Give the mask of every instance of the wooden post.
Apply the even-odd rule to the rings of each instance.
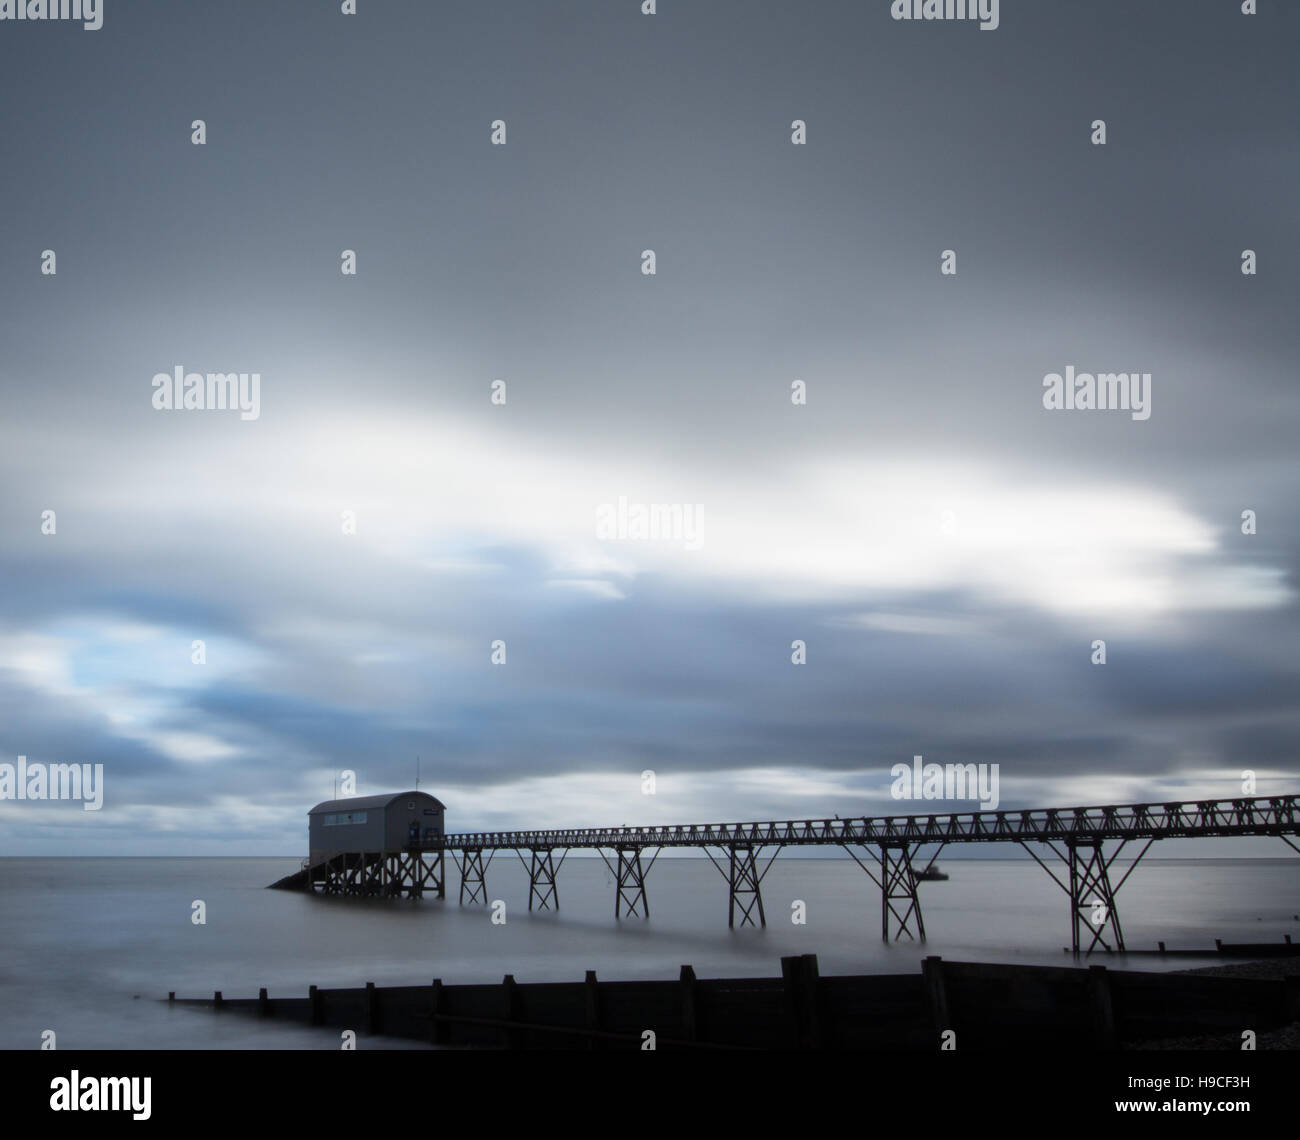
[[[1091,965],[1088,971],[1088,990],[1091,1012],[1094,1043],[1096,1048],[1104,1050],[1113,1050],[1116,1046],[1116,1031],[1110,982],[1106,967],[1099,965]]]
[[[309,986],[310,1018],[310,1023],[314,1026],[324,1025],[325,1021],[324,998],[315,984]]]
[[[431,1020],[431,1043],[435,1045],[444,1044],[448,1041],[447,1030],[439,1015],[447,1011],[445,1005],[446,1000],[441,979],[433,979],[430,1010]]]
[[[505,1021],[513,1023],[519,1020],[519,1003],[516,983],[512,974],[506,974],[503,979],[503,1016]],[[518,1049],[522,1047],[521,1035],[512,1025],[505,1028],[505,1048],[510,1049]]]
[[[802,1007],[804,1014],[804,1030],[806,1047],[813,1049],[823,1048],[823,1032],[819,996],[820,991],[818,958],[815,954],[803,954],[802,959],[802,971],[801,982],[803,993]]]
[[[169,991],[168,996],[168,1001],[169,1005],[174,1004],[175,998],[175,991]]]
[[[258,1003],[259,1016],[266,1017],[270,1015],[270,1005],[267,988],[263,987],[259,989]]]
[[[586,1023],[588,1028],[593,1031],[593,1035],[587,1038],[587,1050],[593,1050],[599,1048],[600,1039],[595,1036],[594,1031],[600,1030],[600,1014],[597,976],[595,971],[589,970],[584,974]]]
[[[381,1032],[382,1024],[379,995],[373,982],[367,981],[365,985],[366,1009],[366,1026],[368,1034],[373,1035]]]
[[[223,1005],[223,997],[221,991],[214,991],[214,995],[213,1004],[214,1010],[220,1010]]]
[[[923,987],[930,1016],[931,1025],[937,1047],[941,1042],[943,1033],[953,1029],[948,1005],[943,965],[941,956],[926,956],[922,963]]]
[[[802,1047],[802,1019],[800,1007],[801,995],[798,983],[802,966],[801,959],[797,956],[783,956],[781,960],[782,976],[787,1018],[787,1037],[786,1048],[797,1049]]]
[[[817,1013],[817,991],[818,973],[816,955],[786,956],[781,959],[788,1023],[789,1047],[797,1049],[810,1049],[820,1047],[820,1029]]]
[[[1288,1022],[1300,1021],[1300,976],[1294,975],[1288,975],[1283,978],[1283,1010]]]
[[[679,981],[681,989],[683,1039],[692,1042],[698,1040],[697,1005],[697,981],[692,965],[682,964]]]

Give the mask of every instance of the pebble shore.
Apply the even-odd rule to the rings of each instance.
[[[1272,958],[1226,965],[1196,968],[1178,972],[1196,975],[1274,979],[1300,974],[1300,958]],[[1232,1035],[1175,1038],[1129,1044],[1123,1048],[1131,1050],[1185,1050],[1240,1051],[1242,1042],[1239,1034]],[[1279,1029],[1258,1033],[1256,1043],[1256,1049],[1291,1050],[1300,1049],[1300,1022],[1294,1022]]]

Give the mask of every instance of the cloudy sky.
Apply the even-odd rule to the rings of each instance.
[[[909,761],[1000,764],[1002,807],[1235,796],[1250,768],[1262,794],[1297,790],[1297,465],[1297,51],[1300,9],[1274,2],[1247,18],[1235,2],[1003,1],[999,27],[891,20],[887,0],[662,0],[652,17],[634,0],[403,3],[193,4],[106,1],[101,30],[50,22],[0,23],[0,328],[0,759],[105,765],[105,807],[0,802],[2,854],[300,854],[307,811],[349,769],[363,794],[420,784],[447,802],[449,828],[884,814],[911,808],[889,798],[890,766]],[[1043,376],[1066,370],[1152,374],[1151,415],[1043,409]],[[260,373],[260,414],[153,408],[153,376],[183,371]],[[699,541],[612,539],[597,532],[599,508],[619,502],[701,505]]]

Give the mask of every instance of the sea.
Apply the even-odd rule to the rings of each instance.
[[[58,1049],[338,1049],[338,1032],[166,1004],[169,991],[180,997],[252,997],[265,986],[272,997],[305,997],[310,983],[323,987],[501,981],[579,981],[589,969],[603,979],[674,979],[686,963],[701,977],[779,976],[781,956],[814,953],[824,974],[915,972],[927,953],[949,960],[1071,965],[1068,897],[1032,860],[954,859],[943,864],[951,879],[920,885],[927,943],[882,944],[879,890],[855,863],[845,858],[777,858],[762,883],[767,927],[729,929],[727,881],[710,861],[697,858],[660,858],[647,876],[650,916],[614,919],[614,877],[601,859],[571,855],[558,870],[559,911],[528,912],[528,874],[513,853],[500,852],[487,867],[488,904],[459,905],[457,872],[449,865],[447,899],[346,899],[264,889],[300,866],[295,858],[0,858],[0,1049],[38,1049],[51,1031]],[[1147,859],[1138,866],[1117,897],[1128,949],[1211,948],[1215,942],[1300,940],[1300,859]],[[1105,959],[1112,968],[1181,969],[1223,960],[1128,956]],[[416,1042],[365,1038],[365,1048],[418,1048]]]

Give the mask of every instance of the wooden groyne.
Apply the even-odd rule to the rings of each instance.
[[[167,999],[173,1005],[199,1006],[364,1034],[379,1034],[444,1046],[523,1049],[711,1049],[872,1049],[932,1051],[946,1046],[972,1050],[1016,1049],[1039,1043],[1066,1050],[1107,1050],[1143,1040],[1276,1029],[1300,1019],[1300,976],[1269,980],[1077,968],[950,962],[928,956],[916,974],[820,976],[816,955],[783,958],[781,978],[700,979],[685,965],[676,981],[599,981],[591,970],[582,982],[518,982],[509,974],[499,983],[385,987],[311,988],[307,997],[237,998]]]
[[[1164,941],[1158,941],[1156,950],[1124,949],[1125,956],[1185,957],[1192,958],[1221,958],[1228,957],[1254,960],[1258,959],[1300,956],[1300,943],[1294,943],[1288,934],[1281,943],[1227,943],[1215,938],[1215,947],[1211,949],[1168,949]],[[1068,947],[1063,952],[1072,953]]]

